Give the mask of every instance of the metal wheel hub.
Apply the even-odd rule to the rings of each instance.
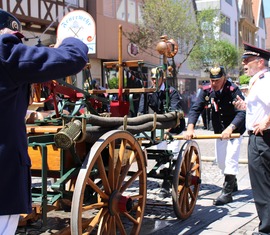
[[[192,185],[197,185],[201,183],[201,179],[198,177],[193,175],[189,172],[188,172],[185,178],[185,187],[190,187]]]
[[[115,190],[111,195],[109,201],[109,206],[108,206],[110,214],[113,215],[117,214],[115,213],[120,213],[129,212],[131,211],[133,206],[133,202],[131,198],[128,196],[123,196],[119,191]]]

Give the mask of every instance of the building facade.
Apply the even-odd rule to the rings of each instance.
[[[60,22],[67,13],[76,10],[83,10],[89,13],[93,18],[96,25],[96,48],[94,54],[89,54],[89,58],[91,66],[91,76],[103,86],[107,83],[103,67],[103,62],[110,61],[117,61],[119,57],[119,25],[121,25],[123,30],[131,28],[140,18],[140,10],[142,5],[141,0],[60,0],[51,1],[46,0],[12,1],[0,0],[0,8],[12,13],[22,22],[23,32],[26,38],[24,42],[29,45],[35,45],[39,44],[47,46],[56,42],[57,38],[57,29]],[[138,53],[131,53],[130,46],[126,38],[122,36],[122,57],[123,61],[138,60],[143,60],[144,64],[159,65],[158,53],[154,56],[142,52]],[[80,81],[78,87],[83,83]],[[146,73],[148,72],[146,68]]]
[[[256,27],[258,29],[255,34],[255,43],[254,45],[261,48],[266,49],[266,36],[267,38],[266,29],[266,24],[264,10],[263,4],[263,0],[253,0],[252,5],[252,9]]]
[[[266,31],[267,35],[266,40],[266,49],[269,50],[270,50],[270,18],[267,18],[265,19],[266,23]]]
[[[93,79],[97,80],[102,86],[106,86],[108,82],[103,66],[103,62],[113,61],[117,61],[119,57],[119,25],[122,25],[123,31],[130,31],[141,18],[142,0],[36,0],[20,1],[0,0],[0,8],[8,11],[15,15],[22,23],[23,27],[23,32],[27,40],[25,43],[31,45],[41,44],[46,45],[53,44],[57,39],[57,29],[60,22],[67,13],[74,10],[83,10],[89,13],[95,22],[96,34],[96,46],[95,53],[89,54],[89,58],[91,65],[91,72]],[[228,40],[234,45],[238,47],[242,46],[243,41],[245,41],[263,48],[266,48],[266,28],[262,0],[193,0],[195,4],[191,4],[195,11],[211,8],[219,10],[221,15],[225,17],[225,21],[221,28],[221,37]],[[144,64],[141,72],[148,77],[150,68],[161,63],[160,57],[157,52],[154,54],[149,54],[139,50],[124,37],[122,37],[122,61],[143,60]],[[207,74],[202,74],[201,71],[191,71],[187,60],[181,66],[177,78],[178,89],[183,93],[186,92],[191,93],[197,90],[198,84],[203,80],[207,79]],[[175,63],[178,64],[182,59],[181,51],[175,58]],[[81,80],[77,86],[82,86],[83,82]],[[116,70],[114,76],[118,76]]]
[[[221,17],[224,17],[224,22],[221,26],[221,35],[222,39],[226,39],[232,44],[238,47],[239,43],[239,37],[238,33],[239,31],[238,24],[239,20],[238,7],[238,1],[236,0],[196,0],[197,7],[198,11],[201,11],[205,9],[215,9],[219,11]]]

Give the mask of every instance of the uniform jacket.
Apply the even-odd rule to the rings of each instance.
[[[147,113],[148,111],[148,106],[155,112],[158,114],[164,114],[165,112],[166,100],[166,91],[164,90],[159,90],[159,91],[152,93],[142,94],[140,100],[139,106],[138,113]],[[167,111],[181,111],[183,110],[182,105],[182,98],[179,92],[173,87],[170,86],[168,87],[169,91],[169,106],[168,104],[169,110]],[[174,128],[171,128],[170,131],[172,133],[181,133],[185,127],[185,119],[181,119],[180,121],[180,125]]]
[[[217,92],[212,89],[210,85],[203,86],[203,91],[199,95],[197,100],[190,110],[189,113],[188,124],[191,123],[195,125],[197,121],[199,116],[203,110],[205,106],[210,106],[210,110],[212,123],[214,131],[214,133],[219,134],[225,129],[232,123],[236,126],[234,133],[238,133],[243,134],[245,131],[245,111],[237,110],[232,103],[238,94],[243,100],[244,98],[239,88],[234,84],[229,81],[226,81],[221,93]]]
[[[43,82],[60,78],[77,73],[84,67],[88,59],[87,54],[88,49],[86,45],[80,41],[74,38],[69,38],[65,39],[58,49],[46,47],[31,47],[24,45],[15,35],[5,34],[0,36],[0,100],[0,179],[0,187],[1,191],[0,196],[0,215],[27,213],[31,213],[31,182],[30,167],[31,163],[27,151],[28,149],[25,123],[25,117],[29,102],[29,88],[31,83]]]
[[[148,106],[155,112],[158,114],[162,114],[165,113],[166,97],[166,91],[164,90],[160,90],[158,91],[153,93],[149,93],[141,96],[140,101],[138,112],[141,113],[145,113],[149,112],[147,110]],[[178,111],[182,110],[182,98],[179,92],[174,88],[170,86],[169,87],[169,102],[170,102],[168,106],[169,107],[169,111],[174,111],[178,110]],[[145,95],[147,95],[147,99],[145,101]]]

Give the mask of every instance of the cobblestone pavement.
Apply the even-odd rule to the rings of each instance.
[[[213,234],[217,235],[232,234],[236,235],[241,234],[250,235],[257,229],[258,221],[251,193],[248,175],[247,163],[240,163],[238,179],[239,190],[234,196],[234,202],[222,207],[217,207],[212,205],[212,201],[219,195],[224,179],[214,161],[214,151],[213,140],[198,140],[202,158],[202,182],[198,199],[195,208],[191,217],[183,221],[179,220],[175,215],[171,197],[165,198],[161,198],[159,195],[161,179],[147,178],[147,204],[145,210],[144,218],[142,224],[141,234],[150,234],[154,235],[171,234]],[[70,213],[62,211],[52,211],[48,213],[48,222],[47,226],[42,226],[41,222],[39,221],[28,226],[17,229],[17,234],[27,234],[31,235],[42,234],[57,234],[57,232],[69,224]],[[242,162],[246,162],[246,152],[247,138],[244,138],[240,157]],[[213,132],[197,129],[197,134],[208,134]]]

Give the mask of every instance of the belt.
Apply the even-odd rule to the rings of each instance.
[[[256,134],[257,135],[255,136],[261,136],[270,135],[270,129],[268,129],[263,131],[263,135],[261,135],[261,133]],[[255,134],[254,132],[253,134],[253,130],[249,130],[248,133],[249,136],[254,135],[255,135]]]

